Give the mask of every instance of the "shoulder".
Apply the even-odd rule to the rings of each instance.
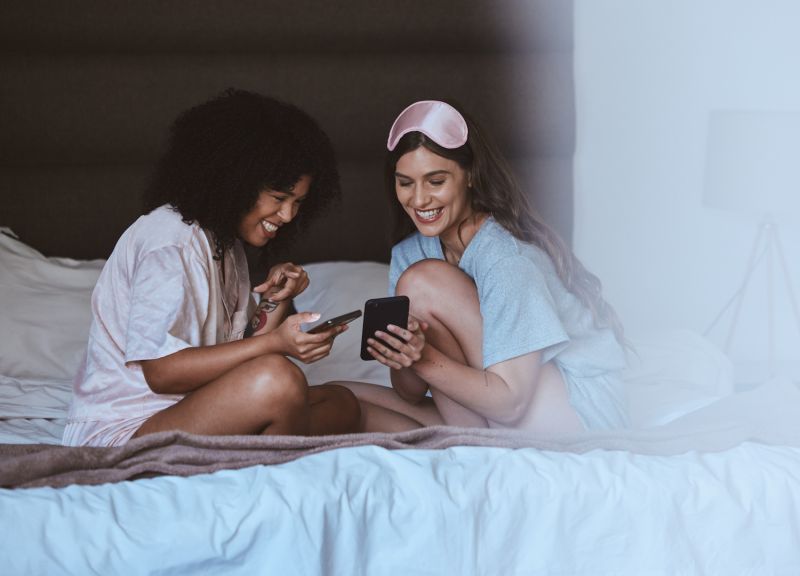
[[[196,223],[188,224],[184,222],[179,212],[167,206],[162,206],[145,215],[141,216],[130,228],[132,239],[137,248],[144,253],[166,249],[175,248],[181,250],[193,250],[208,242],[204,230]]]
[[[519,240],[490,217],[484,223],[479,231],[470,244],[464,258],[461,263],[473,277],[478,278],[487,274],[506,269],[514,269],[527,264],[527,257],[531,246]]]
[[[137,263],[154,259],[165,261],[171,261],[187,263],[192,262],[200,263],[204,268],[209,252],[209,242],[203,229],[196,223],[188,224],[183,221],[180,213],[167,206],[162,206],[145,215],[139,217],[126,231],[120,239],[111,257],[125,261],[127,267],[137,267]]]
[[[553,269],[553,265],[548,255],[538,247],[515,237],[492,219],[489,219],[482,229],[475,248],[466,264],[469,268],[468,272],[479,286],[490,286],[499,284],[506,286],[528,287],[532,289],[542,288],[547,282],[547,278]]]

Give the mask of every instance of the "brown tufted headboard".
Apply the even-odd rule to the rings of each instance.
[[[295,103],[315,116],[332,138],[338,154],[344,192],[343,204],[318,223],[296,248],[294,260],[388,260],[389,214],[381,177],[386,132],[395,115],[408,103],[422,98],[454,98],[492,130],[544,217],[569,241],[572,223],[572,166],[574,119],[572,60],[572,3],[566,0],[290,1],[267,0],[170,2],[153,0],[119,3],[102,0],[31,0],[0,6],[0,226],[10,226],[23,240],[47,254],[80,258],[107,257],[120,233],[138,216],[140,194],[172,120],[182,110],[233,86],[263,92]]]

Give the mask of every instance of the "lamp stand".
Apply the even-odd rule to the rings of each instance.
[[[775,285],[774,262],[776,258],[790,299],[797,329],[800,335],[800,311],[792,284],[782,246],[778,226],[771,217],[767,215],[758,227],[744,276],[737,290],[705,331],[706,336],[720,320],[731,306],[735,305],[733,317],[725,342],[724,351],[728,353],[732,343],[746,291],[756,269],[762,260],[766,260],[768,331],[768,357],[770,377],[776,376],[775,361],[775,320],[774,299]]]

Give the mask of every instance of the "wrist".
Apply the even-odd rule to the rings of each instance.
[[[283,341],[274,329],[273,331],[266,332],[256,336],[255,338],[259,343],[259,355],[272,354],[286,354],[285,346],[283,346]]]

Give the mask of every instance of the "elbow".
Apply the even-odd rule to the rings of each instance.
[[[170,393],[169,387],[169,383],[164,370],[160,369],[157,361],[141,361],[140,363],[145,380],[151,391],[157,394],[166,394]]]

